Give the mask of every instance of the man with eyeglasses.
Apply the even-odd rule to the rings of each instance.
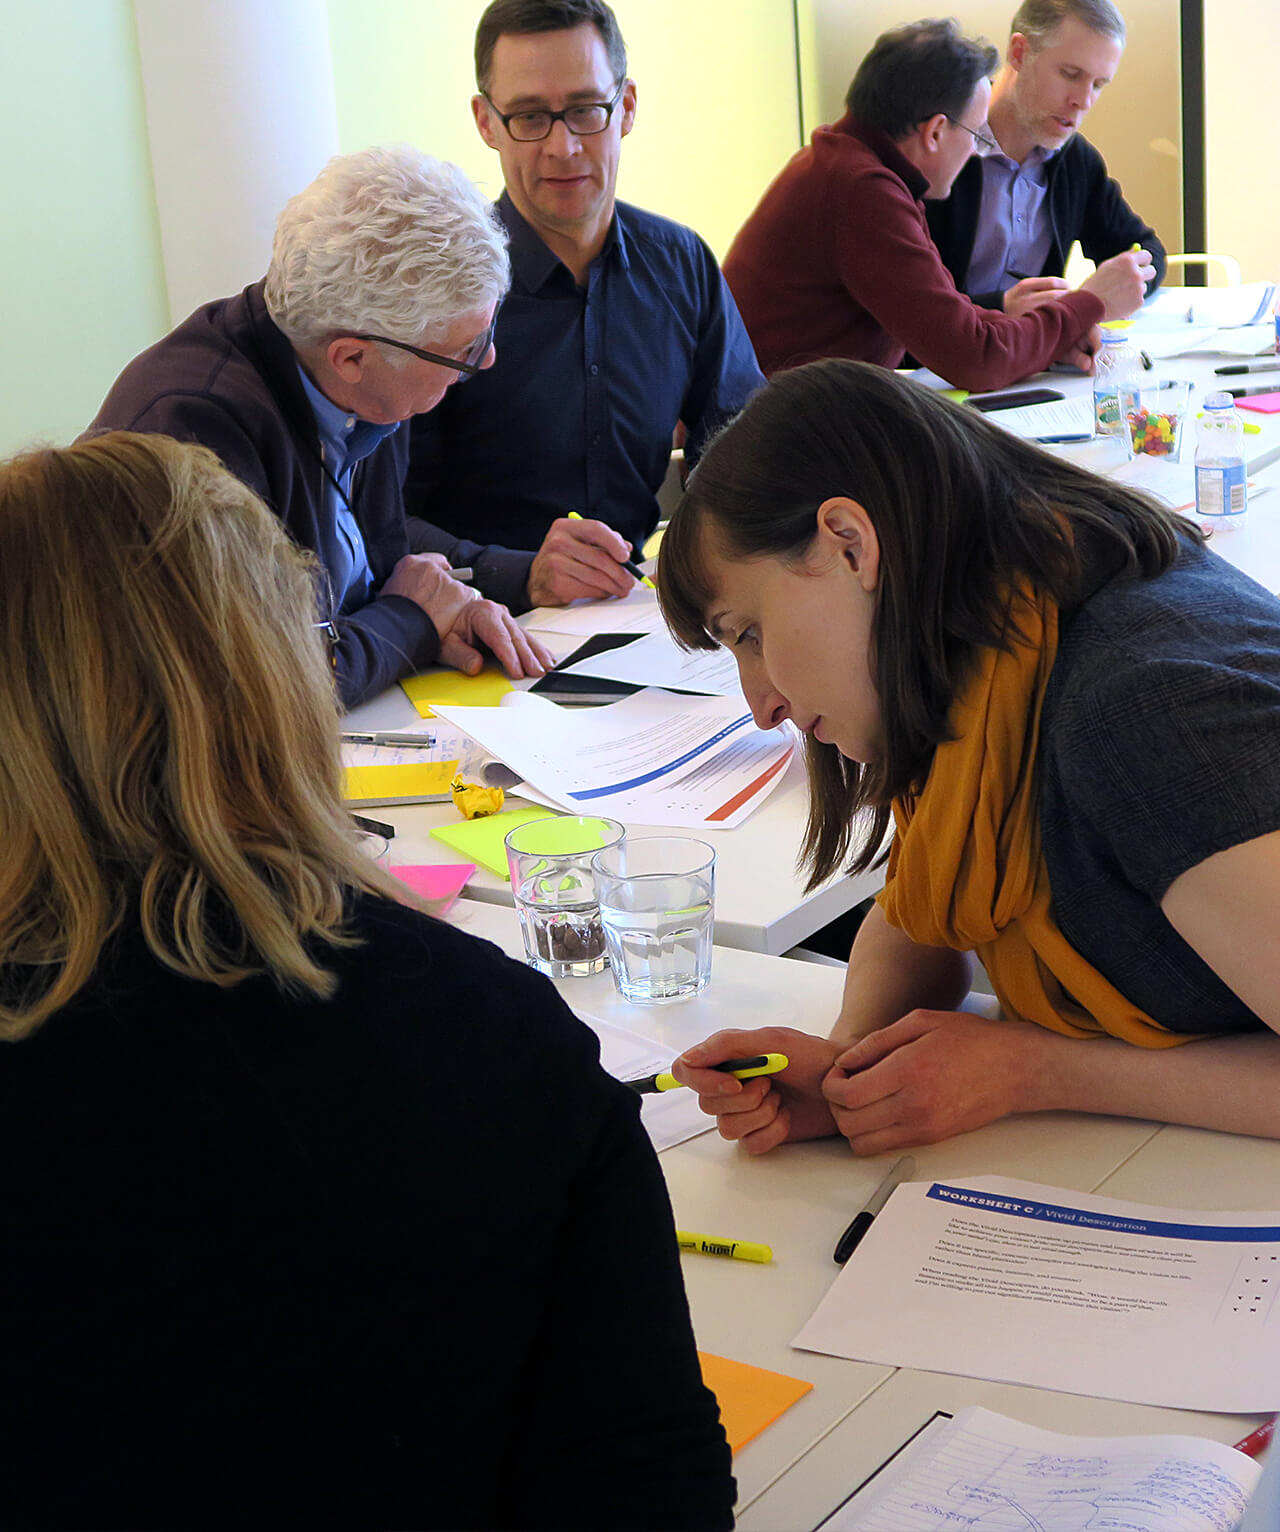
[[[470,560],[457,555],[456,540],[440,529],[419,529],[419,551],[410,551],[401,495],[408,458],[408,419],[436,408],[454,386],[492,366],[494,314],[509,279],[505,234],[475,187],[453,166],[405,148],[372,149],[334,159],[280,214],[267,277],[234,297],[206,304],[125,368],[86,434],[115,428],[158,433],[206,445],[278,514],[296,541],[316,554],[322,579],[318,630],[332,634],[337,687],[344,704],[351,707],[411,672],[439,662],[474,674],[490,652],[513,677],[542,674],[553,658],[518,627],[508,611],[450,573]]]
[[[616,18],[604,0],[493,0],[480,19],[475,42],[477,93],[471,103],[480,135],[499,155],[506,187],[496,211],[510,237],[513,282],[496,320],[497,365],[414,424],[406,503],[412,534],[415,515],[475,542],[459,544],[486,592],[517,608],[626,594],[636,586],[625,566],[657,523],[656,493],[668,468],[675,427],[684,426],[688,461],[763,381],[744,328],[711,252],[690,229],[614,199],[621,144],[635,121],[636,95]]]
[[[830,127],[819,128],[770,186],[727,254],[724,268],[766,373],[829,355],[898,367],[908,353],[958,387],[978,391],[1000,388],[1062,359],[1090,372],[1098,322],[1125,317],[1139,307],[1151,268],[1144,256],[1100,270],[1076,292],[1055,292],[1017,316],[979,307],[957,289],[928,231],[925,199],[944,199],[970,156],[993,146],[987,120],[996,49],[960,35],[953,21],[925,20],[884,33],[859,67],[846,98],[847,114]]]
[[[1118,68],[1125,44],[1125,22],[1111,0],[1025,0],[1014,17],[1004,66],[994,84],[988,118],[995,143],[989,156],[964,166],[947,200],[928,204],[927,214],[934,239],[958,286],[980,304],[1017,315],[1067,287],[1062,275],[1070,247],[1079,239],[1085,255],[1095,262],[1135,263],[1135,248],[1150,252],[1153,274],[1146,287],[1150,293],[1164,276],[1165,252],[1154,231],[1128,205],[1097,150],[1078,131],[1080,124]]]

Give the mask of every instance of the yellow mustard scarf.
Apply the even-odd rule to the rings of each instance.
[[[938,746],[922,793],[893,802],[896,832],[880,902],[887,920],[918,943],[979,953],[1005,1014],[1076,1038],[1107,1034],[1144,1047],[1168,1047],[1191,1040],[1190,1034],[1172,1034],[1131,1002],[1066,941],[1053,918],[1048,879],[1040,844],[1036,759],[1044,694],[1058,647],[1058,611],[1052,599],[1037,597],[1024,587],[1013,596],[1012,613],[1026,641],[1014,640],[1009,651],[985,648],[972,682],[954,704],[949,719],[952,738]]]

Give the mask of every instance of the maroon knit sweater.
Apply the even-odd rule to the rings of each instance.
[[[1040,370],[1074,347],[1103,316],[1103,304],[1095,295],[1077,290],[1017,318],[977,306],[957,289],[930,236],[922,199],[928,183],[885,133],[846,116],[832,126],[819,128],[776,178],[730,248],[723,269],[766,374],[821,357],[840,356],[896,368],[908,352],[956,386],[975,391],[999,388]]]

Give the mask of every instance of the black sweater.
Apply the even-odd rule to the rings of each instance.
[[[401,906],[361,897],[351,919],[362,945],[326,954],[340,987],[330,1003],[289,1001],[260,979],[227,990],[180,978],[153,962],[137,935],[119,941],[88,990],[28,1039],[0,1046],[0,1149],[7,1172],[0,1200],[0,1356],[0,1524],[6,1527],[356,1526],[718,1529],[732,1525],[729,1457],[713,1399],[700,1382],[666,1192],[633,1095],[599,1070],[597,1042],[543,979],[484,943]]]

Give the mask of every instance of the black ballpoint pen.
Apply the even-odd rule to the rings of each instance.
[[[843,1265],[851,1255],[892,1193],[900,1183],[911,1179],[915,1172],[915,1162],[913,1156],[901,1156],[892,1166],[863,1208],[858,1212],[840,1237],[833,1253],[834,1262]]]

